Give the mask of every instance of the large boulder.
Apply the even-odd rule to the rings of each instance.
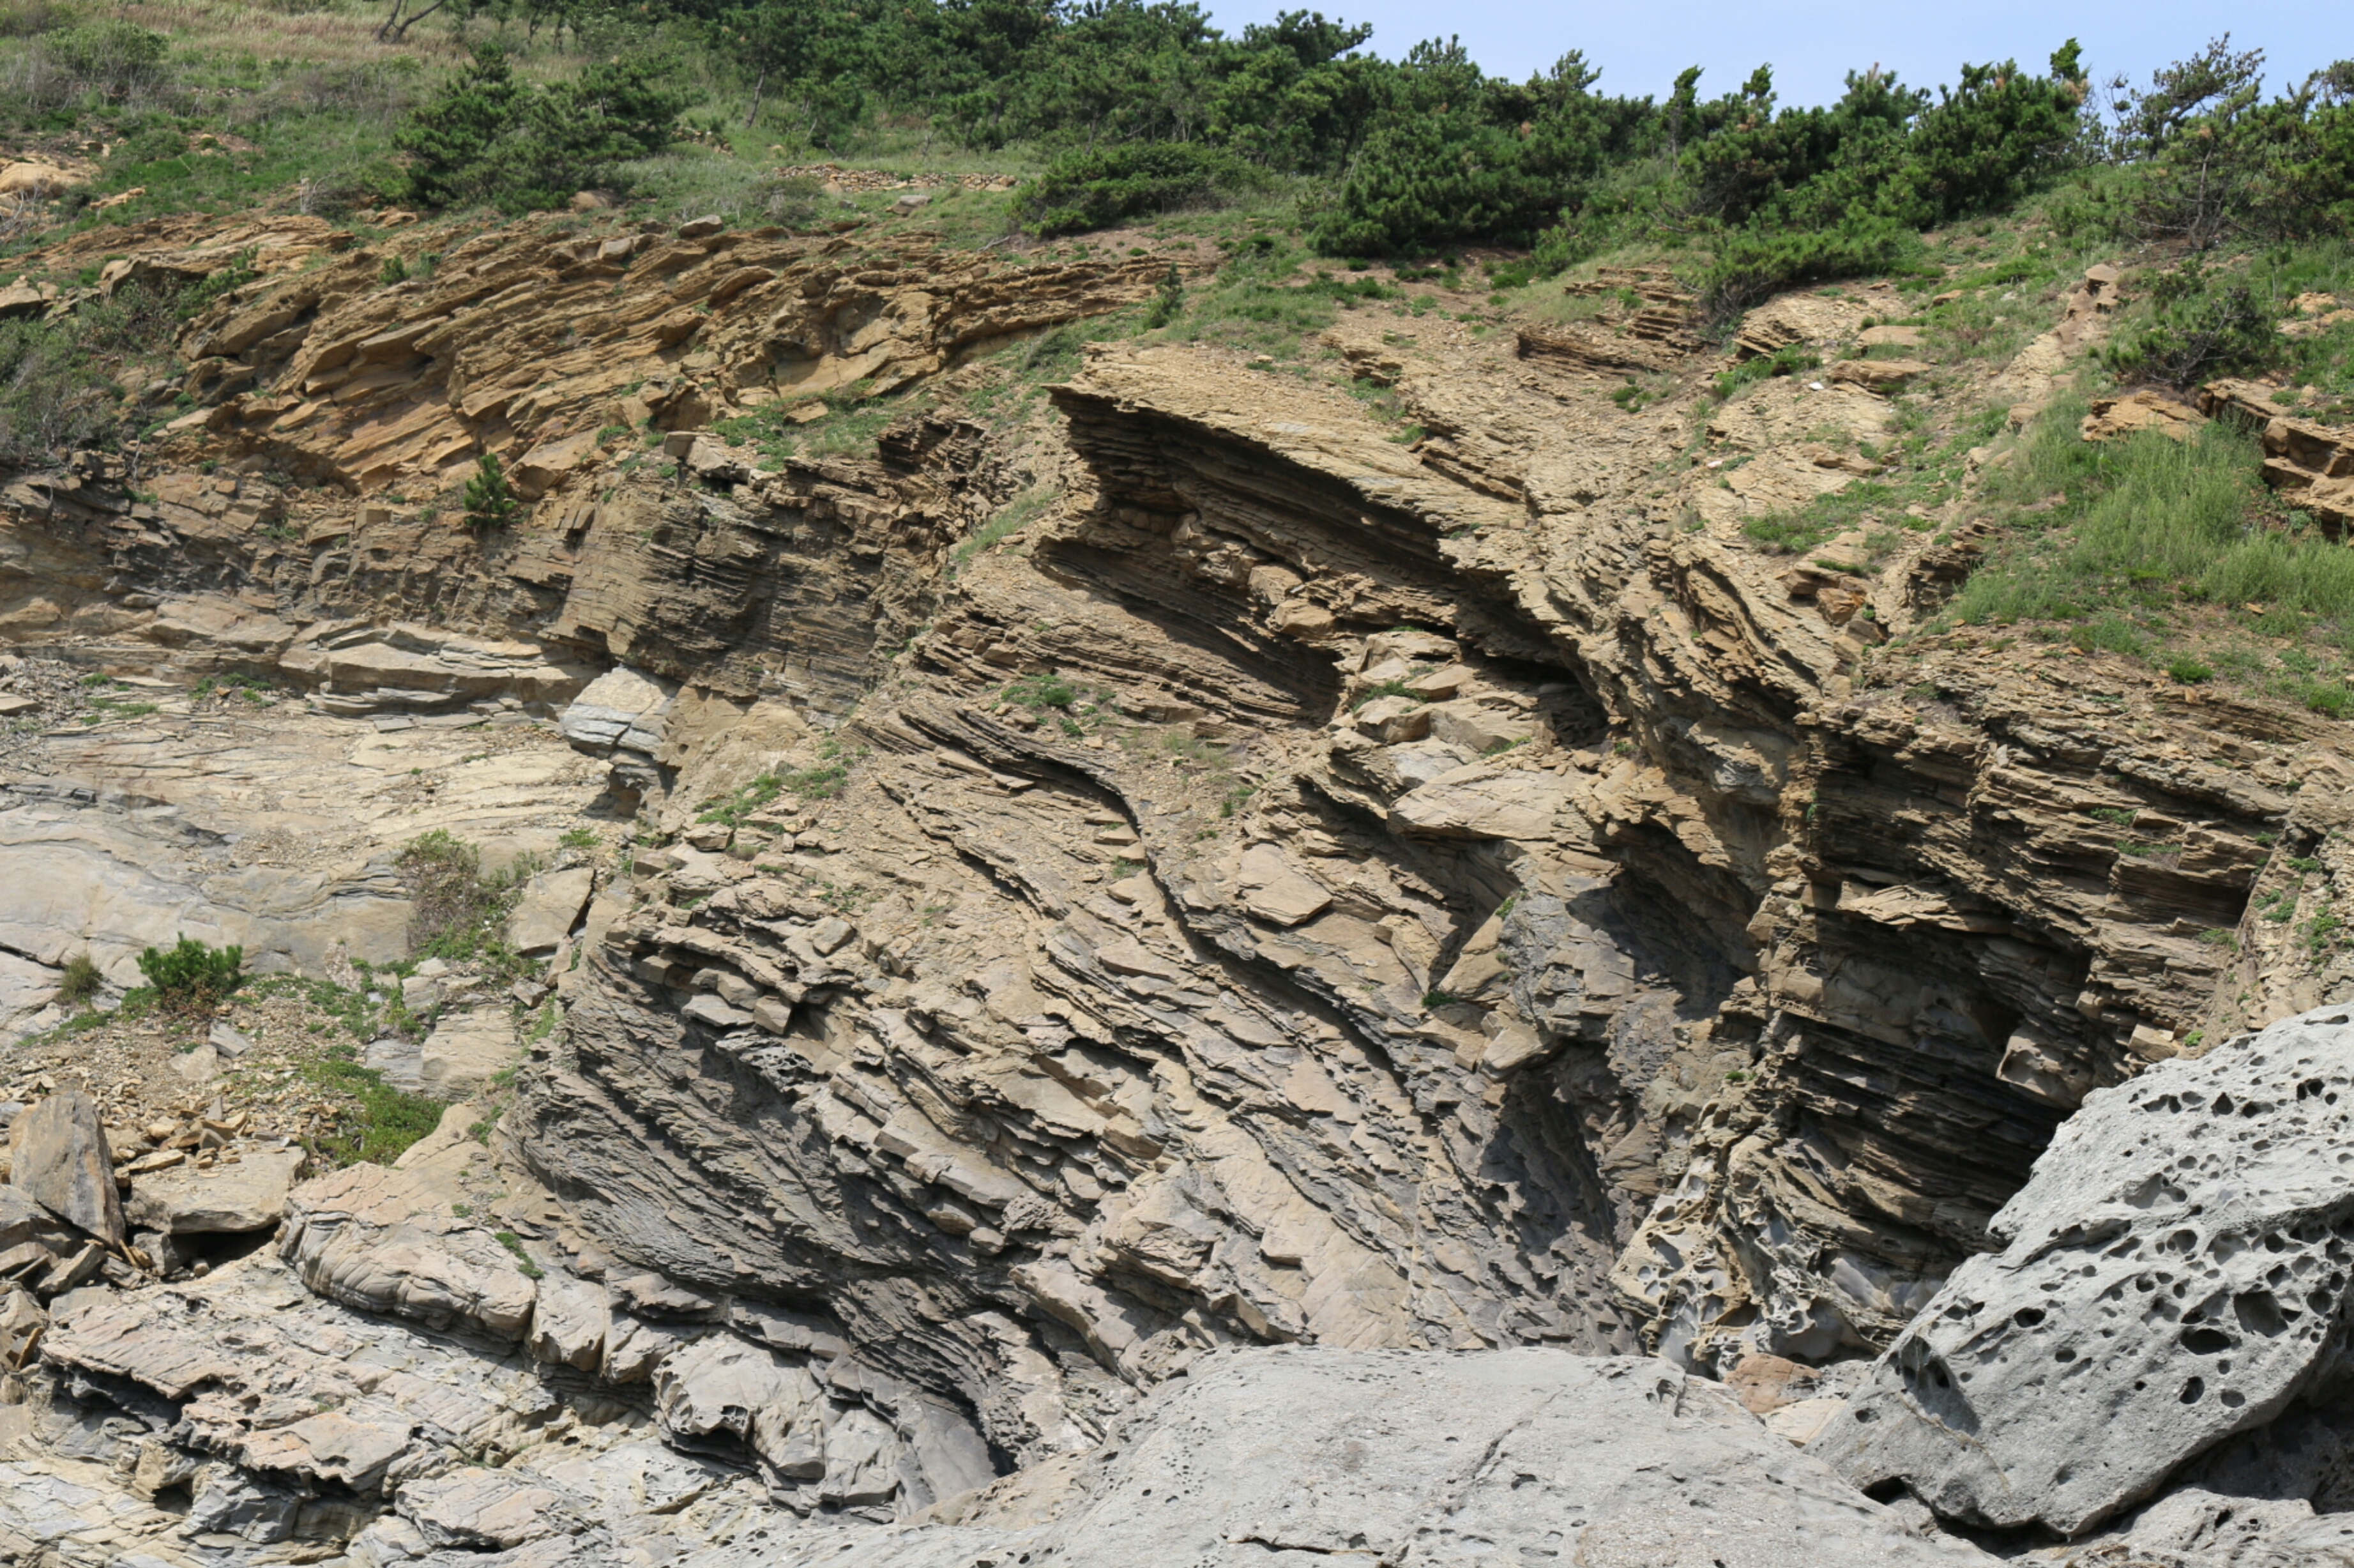
[[[125,1237],[124,1218],[115,1185],[111,1151],[95,1104],[84,1093],[68,1092],[48,1097],[15,1118],[10,1127],[10,1183],[56,1215],[106,1243],[119,1245]]]
[[[2354,1010],[2320,1008],[2194,1059],[2167,1061],[2123,1086],[2091,1094],[1989,1228],[2001,1251],[1968,1259],[1880,1361],[1870,1382],[1810,1446],[1861,1487],[1901,1482],[1946,1519],[1979,1526],[2041,1525],[2074,1536],[2156,1489],[2182,1462],[2230,1436],[2269,1422],[2343,1364],[2341,1325],[2354,1259]]]

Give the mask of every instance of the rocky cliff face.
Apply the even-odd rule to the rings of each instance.
[[[402,959],[415,907],[392,855],[432,828],[553,854],[567,831],[637,824],[620,852],[576,857],[531,884],[547,985],[367,1060],[470,1094],[517,1068],[496,1128],[462,1106],[395,1171],[364,1164],[293,1187],[273,1245],[196,1278],[134,1247],[49,1297],[1,1533],[71,1562],[313,1541],[372,1563],[495,1551],[513,1563],[772,1550],[809,1527],[923,1519],[906,1551],[979,1551],[1144,1484],[1113,1464],[1122,1431],[1219,1429],[1247,1349],[1330,1347],[1335,1369],[1461,1366],[1584,1406],[1673,1411],[1679,1436],[1746,1475],[1753,1427],[1705,1379],[1805,1439],[1871,1357],[1947,1333],[1915,1317],[2018,1237],[2031,1170],[2088,1097],[2342,989],[2250,911],[2256,895],[2326,900],[2336,885],[2337,726],[1967,631],[1914,638],[1980,547],[1968,489],[1889,548],[1838,539],[1807,560],[1759,548],[1744,521],[1879,471],[1859,447],[1931,408],[1894,359],[1817,383],[1769,378],[1690,429],[1682,407],[1606,396],[1628,367],[1691,391],[1723,366],[1656,277],[1625,323],[1501,336],[1340,326],[1328,344],[1419,427],[1416,439],[1327,386],[1213,349],[1100,344],[1025,425],[978,420],[1010,341],[1146,298],[1170,260],[1023,269],[842,235],[493,231],[399,285],[319,224],[154,235],[99,286],[250,252],[258,273],[187,329],[191,410],[135,461],[84,453],[8,488],[0,603],[37,733],[10,750],[0,833],[22,901],[0,920],[0,1000],[19,1033],[58,1022],[61,967],[84,949],[122,986],[140,948],[186,930],[311,975]],[[732,417],[849,387],[937,398],[861,450],[782,458],[726,440]],[[1841,1460],[1965,1525],[2083,1527],[2160,1482],[2189,1446],[2083,1503],[1993,1507],[1911,1457]],[[1775,1528],[1836,1535],[1861,1562],[1974,1553],[1807,1470]],[[2115,274],[2097,268],[2037,340],[1972,388],[2029,418],[2104,329]],[[1851,342],[1893,296],[1791,297],[1752,313],[1736,353]],[[514,527],[473,530],[419,503],[496,450],[534,504]],[[1681,1562],[1649,1497],[1621,1489],[1579,1560]],[[1404,1523],[1349,1545],[1329,1520],[1217,1538],[1453,1561]],[[224,715],[190,684],[264,676],[303,698]],[[1055,497],[1010,550],[970,542],[1014,497]],[[92,1103],[121,1139],[154,1107],[128,1080]],[[1031,1544],[1073,1553],[1139,1529],[1108,1515]],[[90,708],[81,673],[145,683],[156,703]],[[128,1493],[105,1542],[79,1523]]]

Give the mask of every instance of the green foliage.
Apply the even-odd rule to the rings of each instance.
[[[242,948],[234,945],[217,949],[182,933],[172,948],[147,948],[136,960],[161,1006],[182,1012],[209,1011],[236,991],[242,979]]]
[[[83,1007],[96,998],[102,985],[102,973],[89,953],[83,951],[69,959],[63,969],[56,998],[58,1004],[69,1010]]]
[[[2274,355],[2278,346],[2274,311],[2244,278],[2223,277],[2194,258],[2160,276],[2150,292],[2152,313],[2108,347],[2103,357],[2121,377],[2160,380],[2188,387],[2224,371],[2256,368]]]
[[[466,524],[475,527],[497,527],[511,524],[523,508],[493,452],[484,451],[478,461],[477,472],[465,485],[462,500]]]
[[[1032,232],[1048,236],[1110,227],[1123,221],[1181,208],[1215,206],[1228,194],[1248,188],[1264,178],[1253,166],[1223,149],[1196,143],[1153,142],[1071,150],[1054,159],[1042,177],[1023,189],[1015,208]]]
[[[518,1270],[529,1279],[536,1280],[544,1277],[545,1271],[529,1257],[518,1234],[512,1231],[503,1230],[495,1233],[495,1239],[514,1256]],[[482,1124],[484,1128],[486,1136],[488,1124]]]
[[[1172,261],[1169,266],[1160,286],[1153,304],[1144,320],[1147,330],[1156,330],[1169,325],[1182,313],[1184,303],[1184,291],[1182,276],[1176,263]]]
[[[110,101],[121,101],[138,89],[151,85],[160,77],[168,45],[166,37],[126,20],[111,18],[87,22],[44,37],[41,48],[48,63],[84,91],[92,91]]]
[[[2232,240],[2306,238],[2354,232],[2354,61],[2340,61],[2266,103],[2262,97],[2263,51],[2232,52],[2226,35],[2197,55],[2155,72],[2147,90],[2117,89],[2108,139],[2110,154],[2139,175],[2122,194],[2095,200],[2100,210],[2085,214],[2102,226],[2143,238],[2176,241],[2197,252]]]
[[[2180,654],[2168,659],[2165,667],[2169,678],[2185,684],[2200,683],[2211,680],[2214,674],[2214,669],[2201,659],[2187,654]]]
[[[393,140],[409,158],[408,185],[411,198],[432,207],[482,202],[513,212],[561,206],[578,189],[608,182],[620,163],[651,156],[669,143],[684,99],[676,90],[656,84],[654,63],[644,58],[617,59],[590,65],[575,79],[538,89],[516,77],[504,50],[493,44],[479,48],[472,64],[411,115]]]
[[[478,847],[438,828],[407,843],[394,861],[410,892],[412,907],[408,938],[412,959],[438,958],[451,962],[480,961],[497,973],[521,974],[530,967],[505,944],[504,924],[533,866],[525,860],[500,874],[483,872]]]
[[[354,1097],[358,1103],[359,1116],[317,1141],[316,1150],[340,1166],[364,1162],[390,1164],[410,1147],[438,1128],[445,1105],[427,1096],[408,1093],[387,1083],[379,1070],[362,1065],[353,1046],[337,1044],[320,1057],[300,1065],[302,1075],[323,1090]]]
[[[1069,682],[1057,675],[1043,673],[1025,677],[1008,685],[1001,694],[1006,701],[1036,711],[1051,708],[1067,710],[1077,701],[1080,694]]]
[[[1919,238],[1908,228],[1888,219],[1857,219],[1835,228],[1790,231],[1767,227],[1728,234],[1696,281],[1703,311],[1712,322],[1723,323],[1776,292],[1799,284],[1826,282],[1844,278],[1899,272],[1914,263],[1921,249]]]

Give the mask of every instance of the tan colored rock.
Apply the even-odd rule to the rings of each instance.
[[[88,176],[42,160],[19,160],[0,166],[0,196],[21,196],[39,199],[56,196],[88,184]]]
[[[1235,881],[1243,907],[1256,917],[1281,927],[1299,926],[1331,906],[1331,894],[1274,844],[1257,844],[1244,853]]]
[[[2146,389],[2118,397],[2095,398],[2079,430],[2082,439],[2090,441],[2104,440],[2151,429],[2177,440],[2186,440],[2204,422],[2195,408],[2166,393]]]

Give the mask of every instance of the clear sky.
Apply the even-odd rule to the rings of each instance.
[[[1603,5],[1526,4],[1524,0],[1208,0],[1217,26],[1231,33],[1287,8],[1317,9],[1376,27],[1371,48],[1394,58],[1422,38],[1457,34],[1489,73],[1523,79],[1575,48],[1603,70],[1599,91],[1664,99],[1678,70],[1701,64],[1703,98],[1735,90],[1757,64],[1769,62],[1784,105],[1829,102],[1840,94],[1843,73],[1879,63],[1911,86],[1952,82],[1957,64],[2014,58],[2040,71],[2068,36],[2081,39],[2086,68],[2097,83],[2122,70],[2143,86],[2153,69],[2193,53],[2228,26],[2235,48],[2264,48],[2270,90],[2354,53],[2354,6],[2346,0],[2282,0],[2256,8],[2168,0],[2082,0],[2067,5],[2018,0],[1955,0],[1937,5],[1849,0],[1793,5],[1707,0]]]

